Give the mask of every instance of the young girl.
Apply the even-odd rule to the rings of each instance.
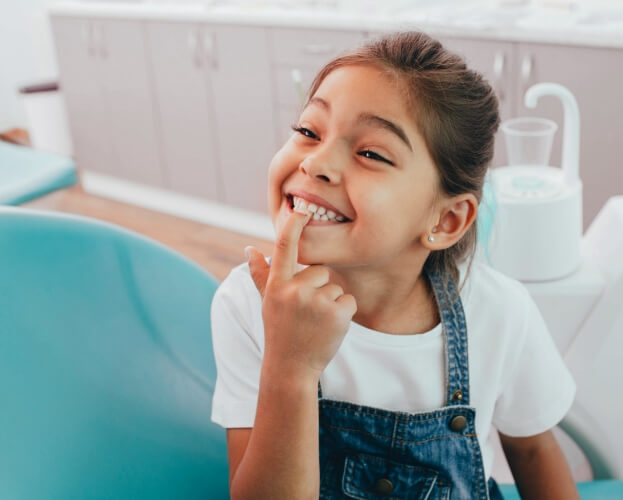
[[[491,475],[495,427],[523,498],[578,498],[570,472],[550,430],[568,411],[574,396],[574,385],[527,291],[518,283],[471,259],[476,240],[476,214],[499,120],[496,99],[489,85],[437,42],[419,32],[392,35],[330,62],[317,76],[293,134],[271,162],[269,178],[269,207],[278,234],[271,262],[255,249],[248,249],[249,262],[233,270],[218,291],[213,303],[213,337],[218,373],[211,418],[227,429],[231,495],[235,499],[373,499],[380,498],[475,499],[502,498]]]

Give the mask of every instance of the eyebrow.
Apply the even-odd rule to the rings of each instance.
[[[401,139],[409,148],[412,152],[413,149],[409,140],[404,130],[398,125],[391,121],[370,113],[362,113],[357,119],[358,123],[368,124],[380,128],[387,130],[391,132]],[[306,107],[312,104],[316,104],[328,111],[330,111],[331,106],[327,101],[319,97],[312,97],[305,106]]]
[[[406,134],[402,128],[396,124],[388,120],[373,114],[363,113],[358,118],[358,122],[372,125],[389,131],[393,133],[397,136],[408,146],[411,151],[413,151],[411,144]]]
[[[330,111],[330,104],[325,100],[319,97],[312,97],[305,105],[303,109],[307,108],[309,105],[313,104],[317,104],[321,106],[323,108],[328,111]]]

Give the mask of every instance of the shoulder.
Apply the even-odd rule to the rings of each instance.
[[[243,263],[231,269],[230,273],[227,276],[223,281],[222,284],[234,284],[246,286],[250,285],[255,288],[251,277],[249,266],[247,262],[243,262]]]
[[[470,342],[470,352],[473,348],[479,355],[493,356],[503,361],[506,366],[512,365],[518,353],[522,351],[527,343],[537,345],[543,343],[549,336],[549,331],[536,304],[526,288],[522,283],[499,272],[481,261],[474,261],[465,279],[461,293],[461,298],[465,315]]]
[[[257,290],[250,274],[248,263],[245,262],[233,268],[228,275],[219,286],[216,292],[214,300],[218,302],[223,300],[231,302],[244,302],[249,299],[262,301],[260,295]]]
[[[485,308],[489,312],[496,312],[500,315],[521,316],[534,305],[533,301],[526,287],[520,282],[494,269],[484,262],[479,260],[474,260],[469,270],[461,268],[461,300],[469,306],[476,305],[481,308]]]
[[[261,297],[251,277],[248,264],[246,262],[232,269],[228,276],[222,282],[216,292],[211,305],[212,319],[213,325],[234,322],[242,324],[250,327],[261,320],[261,306],[262,302]]]

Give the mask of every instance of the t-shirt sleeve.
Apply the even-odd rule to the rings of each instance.
[[[261,298],[255,287],[249,274],[239,266],[225,279],[215,294],[211,307],[212,337],[217,373],[217,377],[212,404],[212,421],[226,428],[252,427],[254,423],[263,351],[263,326],[261,322]]]
[[[523,307],[519,308],[522,316],[512,319],[522,326],[517,330],[518,336],[509,353],[507,377],[501,384],[501,392],[497,400],[493,417],[493,425],[504,434],[516,437],[523,437],[537,434],[550,429],[559,423],[571,407],[575,394],[575,383],[560,354],[536,305],[526,290],[522,288],[520,296]]]

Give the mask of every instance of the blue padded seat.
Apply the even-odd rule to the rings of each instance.
[[[580,496],[583,500],[619,500],[623,499],[623,482],[616,480],[598,480],[594,481],[577,483]],[[515,485],[500,485],[500,489],[503,495],[505,500],[520,500],[521,498],[518,493]]]
[[[210,421],[212,393],[216,374],[211,345],[210,304],[218,282],[191,261],[157,243],[116,226],[81,217],[46,213],[11,207],[0,207],[0,399],[0,498],[22,499],[160,499],[228,498],[228,474],[225,432]]]
[[[0,204],[9,205],[16,205],[61,188],[68,187],[76,183],[77,179],[75,162],[71,159],[55,154],[38,151],[29,148],[13,145],[0,140]]]

